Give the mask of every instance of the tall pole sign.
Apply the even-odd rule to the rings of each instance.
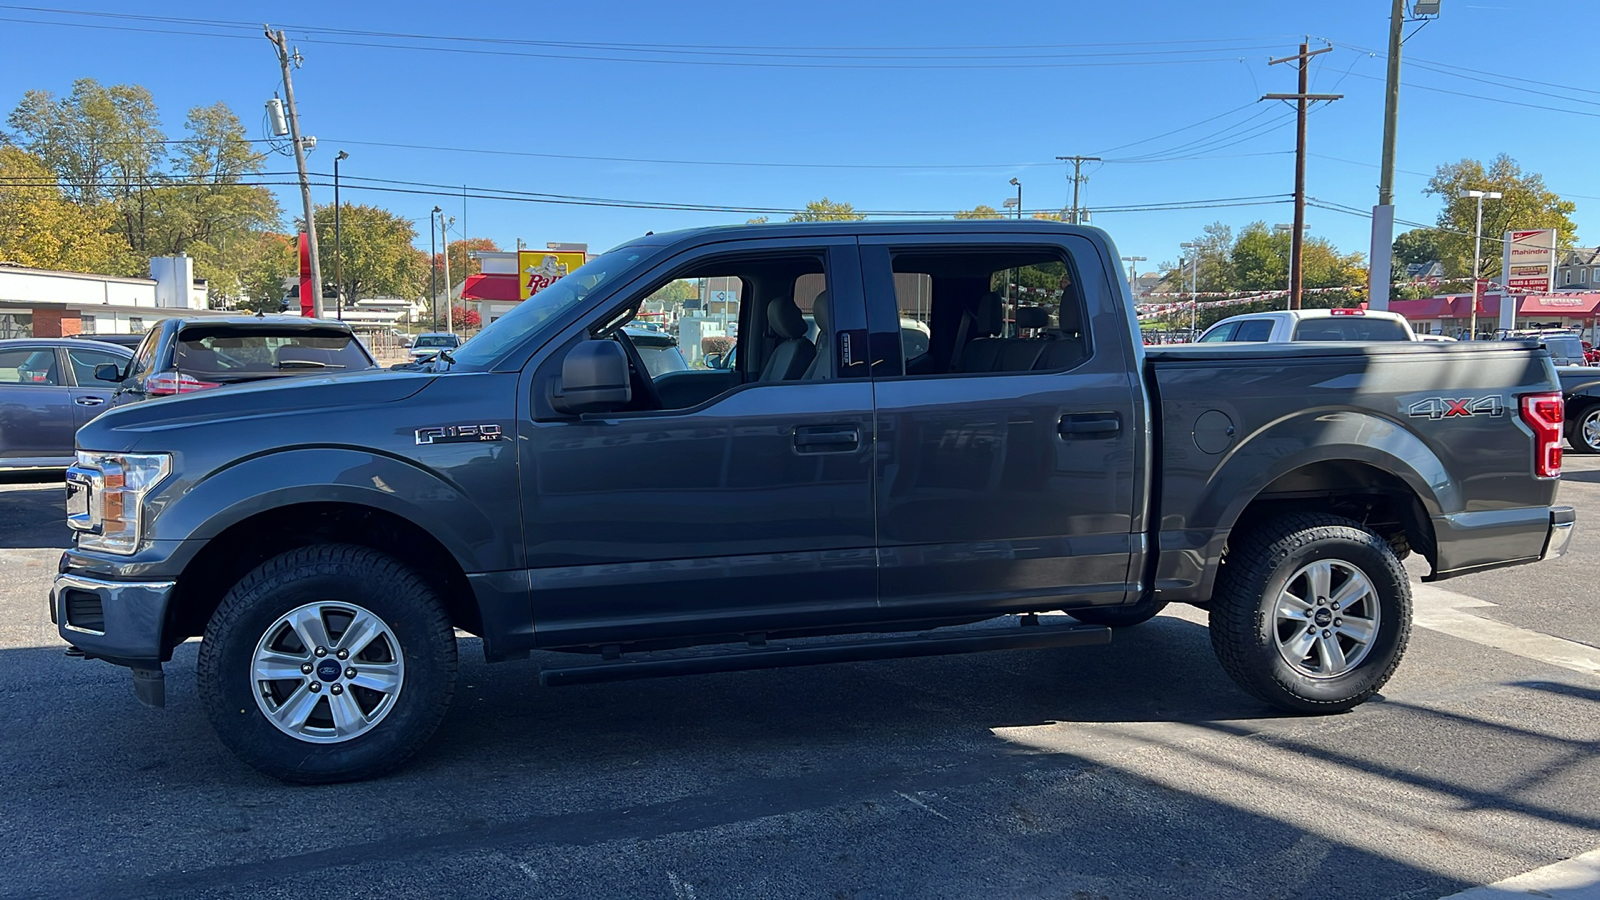
[[[1508,230],[1504,236],[1502,274],[1504,285],[1499,328],[1514,329],[1515,301],[1505,295],[1547,294],[1554,291],[1557,233],[1556,229]]]

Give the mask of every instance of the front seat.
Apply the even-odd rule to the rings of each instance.
[[[779,342],[763,366],[758,380],[763,382],[797,380],[804,375],[816,357],[816,346],[806,339],[808,328],[802,312],[790,297],[780,297],[771,301],[767,308],[767,323],[769,331]]]
[[[815,339],[815,356],[802,377],[806,380],[825,379],[831,377],[829,361],[829,344],[831,332],[830,319],[831,315],[827,290],[822,290],[813,302],[813,317],[818,329]]]

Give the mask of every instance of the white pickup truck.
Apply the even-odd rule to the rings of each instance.
[[[1199,342],[1265,342],[1272,343],[1298,341],[1413,341],[1418,339],[1406,319],[1400,314],[1354,308],[1282,310],[1229,317],[1214,324],[1200,337]]]

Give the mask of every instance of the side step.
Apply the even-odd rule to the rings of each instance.
[[[1031,626],[931,633],[891,638],[788,645],[775,644],[732,651],[713,651],[695,655],[621,660],[569,667],[545,668],[540,671],[540,684],[549,687],[617,681],[644,678],[790,667],[868,660],[948,655],[986,651],[1098,645],[1110,643],[1111,628],[1097,625]]]

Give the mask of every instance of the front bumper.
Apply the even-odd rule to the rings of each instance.
[[[112,581],[64,571],[54,578],[50,595],[51,617],[63,639],[92,657],[139,669],[159,669],[163,655],[162,638],[167,609],[176,581]]]

